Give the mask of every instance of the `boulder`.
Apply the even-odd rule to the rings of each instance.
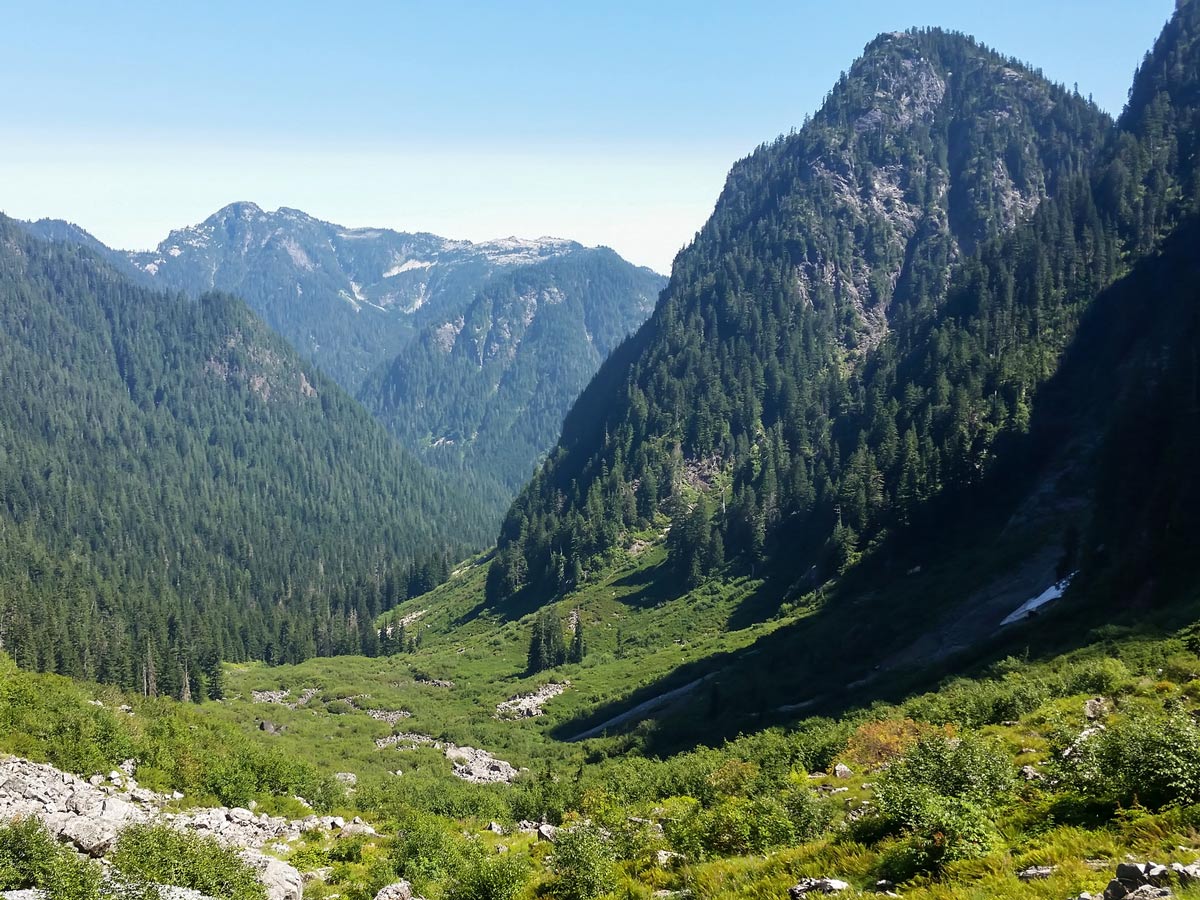
[[[1017,872],[1017,876],[1020,880],[1025,881],[1038,880],[1048,878],[1057,870],[1058,866],[1031,866]]]
[[[558,829],[554,826],[547,823],[543,823],[537,826],[537,839],[540,841],[555,842]]]
[[[1102,697],[1095,697],[1084,702],[1084,711],[1085,717],[1089,720],[1094,721],[1105,717],[1109,710],[1108,701]]]
[[[102,856],[114,845],[117,838],[117,829],[101,820],[81,817],[70,817],[64,821],[58,834],[60,838],[72,844],[83,854],[94,857]]]
[[[291,865],[252,849],[245,849],[240,854],[242,859],[255,870],[260,881],[266,890],[267,900],[302,900],[303,890],[303,879],[300,873]]]
[[[834,768],[834,776],[837,778],[842,779],[851,777],[854,773],[849,767],[839,762]]]
[[[805,878],[789,889],[789,897],[793,900],[803,900],[811,894],[816,895],[822,894],[826,895],[839,893],[849,888],[849,883],[833,878],[824,877],[820,878]]]
[[[684,855],[674,851],[659,849],[655,854],[656,865],[661,868],[670,868],[681,864],[684,860]]]
[[[1176,876],[1182,886],[1187,886],[1194,882],[1200,881],[1200,863],[1193,863],[1189,865],[1185,865],[1180,863],[1172,863],[1170,867]]]
[[[382,888],[376,895],[374,900],[414,900],[412,888],[408,881],[402,880]]]

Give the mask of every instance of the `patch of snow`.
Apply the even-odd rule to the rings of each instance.
[[[399,264],[394,265],[382,274],[384,278],[390,278],[409,271],[431,268],[434,264],[432,261],[426,261],[410,259]]]
[[[177,246],[173,246],[168,250],[168,254],[172,257],[177,257],[182,254],[182,250]]]
[[[303,248],[291,237],[282,239],[281,244],[295,265],[303,270],[310,271],[314,270],[314,264]]]
[[[1076,573],[1072,573],[1049,587],[1040,594],[1026,601],[1000,623],[1002,627],[1022,620],[1030,614],[1051,602],[1060,598],[1069,586]]]
[[[577,243],[571,240],[549,237],[542,237],[534,240],[510,237],[485,242],[474,245],[474,249],[482,254],[491,262],[498,265],[520,265],[565,254],[579,247]]]

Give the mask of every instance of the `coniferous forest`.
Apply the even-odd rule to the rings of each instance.
[[[688,517],[689,536],[672,544],[678,567],[692,580],[726,560],[745,570],[780,552],[825,574],[838,571],[886,533],[907,527],[934,498],[968,491],[984,482],[1012,444],[1031,430],[1038,391],[1055,373],[1093,299],[1160,244],[1196,207],[1196,8],[1186,5],[1139,68],[1125,113],[1115,125],[1084,100],[962,36],[933,30],[881,36],[833,90],[821,111],[799,131],[762,147],[733,168],[713,218],[677,260],[669,286],[648,325],[616,351],[568,415],[559,446],[507,515],[488,585],[494,603],[522,590],[563,591],[617,547],[622,535],[648,521],[685,484],[728,473],[722,492]]]
[[[0,644],[22,666],[174,696],[219,696],[220,663],[239,660],[298,661],[309,656],[377,651],[376,615],[445,576],[450,561],[485,542],[484,517],[455,486],[423,469],[343,391],[299,358],[233,297],[210,293],[196,302],[135,286],[89,251],[33,239],[9,220],[0,222],[0,313],[3,317],[0,482],[3,516],[0,522]]]
[[[733,164],[708,216],[663,277],[609,250],[558,237],[459,240],[421,232],[335,225],[294,209],[235,202],[147,250],[115,250],[67,220],[0,218],[0,896],[19,900],[767,900],[901,896],[915,900],[1198,900],[1200,886],[1200,475],[1200,0],[1178,0],[1118,108],[960,32],[921,27],[874,37],[807,118]],[[823,9],[696,11],[688,24],[643,3],[626,19],[603,6],[561,7],[543,21],[374,7],[387,56],[354,28],[350,93],[320,65],[303,104],[363,113],[376,81],[395,87],[406,154],[417,135],[447,158],[410,171],[335,174],[396,203],[471,183],[471,218],[485,223],[511,181],[561,208],[612,189],[611,172],[684,183],[706,148],[657,169],[636,101],[677,123],[660,98],[745,80],[716,50],[758,73],[815,40],[766,26],[827,21]],[[336,40],[340,16],[299,6],[286,24],[238,20],[268,62]],[[614,101],[647,158],[621,159],[577,122]],[[265,87],[212,69],[195,95],[262,99]],[[496,108],[539,144],[524,160],[483,126]],[[359,162],[409,159],[380,149],[400,133],[374,109]],[[632,236],[670,220],[657,201],[620,195]],[[431,95],[473,108],[470,133],[438,134]],[[306,164],[336,155],[301,138],[290,84],[274,97]],[[716,90],[703,110],[715,133],[757,112],[720,106]],[[1056,66],[1079,58],[1084,29],[1062,35]],[[46,94],[71,107],[48,70],[30,64]],[[577,196],[558,180],[581,170],[597,181]],[[12,13],[20,35],[42,14],[33,7]],[[233,47],[243,36],[213,12]]]

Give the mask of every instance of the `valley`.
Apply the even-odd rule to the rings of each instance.
[[[664,278],[606,249],[559,239],[458,242],[419,232],[339,227],[294,209],[235,203],[144,252],[115,251],[64,220],[0,221],[0,898],[8,900],[782,900],[899,896],[921,900],[1137,900],[1200,897],[1200,480],[1193,464],[1200,426],[1200,1],[1181,0],[1137,70],[1120,115],[960,32],[921,27],[874,37],[802,124],[734,162],[710,214]]]

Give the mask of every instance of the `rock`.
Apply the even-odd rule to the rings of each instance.
[[[350,772],[340,772],[335,773],[334,778],[340,783],[349,787],[355,786],[357,782],[357,775]]]
[[[1141,886],[1126,894],[1125,900],[1159,900],[1172,897],[1171,889],[1147,884]]]
[[[236,807],[228,810],[227,817],[230,822],[241,824],[245,824],[254,820],[254,815],[250,810],[245,808]]]
[[[497,705],[494,718],[507,719],[515,719],[539,716],[543,714],[543,707],[546,702],[564,692],[569,687],[570,681],[561,683],[550,683],[533,692],[516,696]]]
[[[1025,881],[1038,880],[1048,878],[1057,870],[1058,866],[1031,866],[1017,872],[1017,876],[1020,880]]]
[[[1106,716],[1109,710],[1109,706],[1107,700],[1102,697],[1095,697],[1084,702],[1084,713],[1086,718],[1093,721],[1100,719]]]
[[[1181,885],[1187,886],[1194,882],[1200,881],[1200,863],[1194,863],[1187,865],[1175,862],[1171,864],[1170,868],[1175,874]]]
[[[298,870],[286,863],[252,849],[245,849],[240,854],[242,859],[255,870],[266,891],[268,900],[302,900],[303,890],[303,879]]]
[[[1023,765],[1020,770],[1020,774],[1023,779],[1028,782],[1042,780],[1043,776],[1031,765]]]
[[[849,883],[834,878],[825,877],[821,878],[805,878],[789,889],[790,900],[803,900],[811,894],[833,894],[842,892],[849,888]]]
[[[212,900],[214,899],[193,889],[175,886],[167,886],[159,885],[155,887],[161,900]]]
[[[342,828],[339,834],[341,837],[362,836],[375,836],[377,833],[373,827],[363,822],[351,822]]]
[[[487,825],[487,830],[492,833],[501,835],[505,833],[505,829],[499,823],[492,821]]]
[[[21,890],[16,890],[0,892],[0,897],[4,900],[46,900],[48,895],[43,891],[36,889],[23,889]]]
[[[853,774],[852,770],[844,764],[840,763],[834,767],[834,776],[837,778],[842,779],[851,777]]]
[[[1129,891],[1119,879],[1113,879],[1105,889],[1103,893],[1103,900],[1123,900],[1128,895]]]
[[[414,900],[411,884],[408,881],[402,880],[382,888],[375,896],[374,900]]]
[[[117,836],[117,829],[101,820],[75,816],[66,820],[58,834],[60,838],[70,842],[81,852],[88,856],[97,857],[107,852],[115,843]]]
[[[554,826],[546,823],[542,823],[536,828],[537,837],[539,841],[555,842],[558,829]]]
[[[655,854],[656,865],[661,868],[670,868],[683,863],[684,855],[673,851],[659,849]]]
[[[518,770],[509,763],[494,757],[485,751],[466,746],[460,747],[451,744],[445,748],[444,755],[454,763],[453,773],[459,778],[476,784],[499,783],[512,783],[519,774]]]

